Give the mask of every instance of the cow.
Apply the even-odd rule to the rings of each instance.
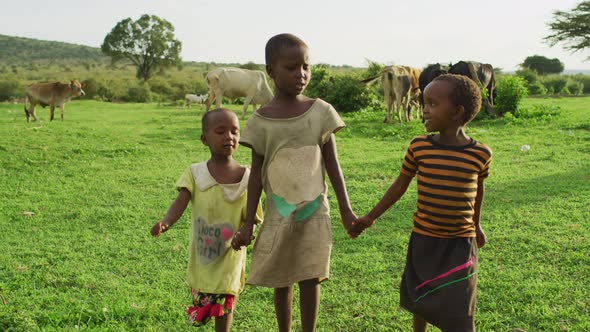
[[[435,78],[443,74],[448,73],[449,66],[444,66],[439,63],[435,63],[437,64],[432,64],[427,66],[421,73],[419,77],[419,81],[420,99],[420,104],[421,108],[425,108],[423,94],[426,87]]]
[[[409,108],[412,86],[412,79],[409,72],[401,66],[386,66],[378,76],[373,77],[362,80],[363,83],[371,83],[380,77],[384,92],[384,96],[387,109],[384,123],[390,122],[390,115],[395,103],[395,110],[397,111],[400,122],[403,122],[401,113],[403,109],[407,122],[409,118],[406,110]]]
[[[189,108],[193,108],[191,106],[192,103],[203,104],[207,101],[208,97],[208,93],[202,95],[186,94],[185,97],[185,101],[183,105],[183,110],[188,103]]]
[[[417,117],[421,117],[421,108],[419,104],[421,97],[421,91],[419,88],[419,78],[423,70],[408,66],[401,66],[409,75],[411,79],[410,103],[406,112],[406,118],[412,121],[412,108],[415,108],[416,110]]]
[[[54,120],[54,111],[56,106],[60,107],[61,115],[61,121],[63,121],[64,115],[64,104],[73,98],[85,95],[80,82],[76,80],[73,80],[69,83],[62,83],[58,82],[50,83],[35,83],[26,87],[25,92],[25,99],[24,110],[27,118],[27,122],[30,122],[30,117],[32,116],[36,122],[37,120],[35,109],[36,105],[40,105],[44,107],[50,105],[50,121]],[[30,106],[28,111],[26,105],[28,99]]]
[[[264,72],[257,70],[252,70],[237,68],[218,68],[207,73],[206,80],[209,87],[209,97],[206,104],[206,111],[209,111],[211,104],[215,101],[216,107],[220,109],[223,96],[231,99],[235,99],[240,97],[244,97],[242,119],[244,119],[249,104],[252,104],[255,111],[257,104],[261,106],[266,104],[272,99],[273,95],[268,83]]]
[[[449,70],[449,73],[461,75],[471,78],[473,80],[485,90],[487,94],[487,99],[482,99],[482,104],[485,110],[495,117],[497,114],[493,108],[496,85],[495,74],[493,68],[490,64],[484,64],[472,61],[459,61],[459,62],[451,66]]]

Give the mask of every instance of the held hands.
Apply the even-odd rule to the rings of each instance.
[[[153,237],[157,237],[162,233],[167,231],[170,227],[167,223],[161,221],[157,223],[151,228],[150,232]]]
[[[341,217],[343,225],[346,230],[349,237],[349,238],[354,239],[363,231],[359,229],[356,229],[353,225],[357,217],[352,211],[347,211],[342,213],[341,212]]]
[[[349,232],[349,237],[352,232],[352,238],[355,238],[359,236],[364,230],[373,225],[374,221],[375,220],[367,215],[366,215],[353,221],[351,229],[351,232]]]
[[[254,225],[252,224],[245,223],[234,235],[232,240],[231,245],[234,250],[240,250],[242,246],[247,246],[254,240],[253,231]]]

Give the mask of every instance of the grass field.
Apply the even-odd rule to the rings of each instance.
[[[119,104],[73,101],[66,106],[65,122],[48,122],[48,110],[38,109],[41,122],[26,124],[22,105],[0,104],[0,331],[62,331],[85,330],[192,331],[184,315],[190,297],[184,283],[190,213],[186,213],[173,229],[158,239],[150,238],[149,227],[162,217],[175,195],[174,182],[188,164],[206,159],[209,151],[199,142],[201,109],[183,110],[151,104]],[[481,120],[470,125],[467,133],[492,147],[494,155],[481,221],[490,242],[480,251],[480,270],[476,321],[479,331],[510,331],[516,327],[530,331],[590,331],[590,110],[590,97],[565,99],[527,99],[524,106],[532,112],[530,119]],[[410,331],[411,315],[399,308],[398,285],[403,268],[406,246],[411,231],[416,192],[415,180],[404,197],[358,240],[348,240],[336,214],[336,200],[332,198],[334,237],[330,280],[322,284],[322,297],[318,331]],[[405,126],[381,124],[383,114],[361,113],[342,116],[348,126],[337,135],[339,154],[354,209],[359,214],[366,213],[396,177],[408,142],[424,130],[418,121]],[[271,289],[247,287],[239,300],[233,327],[235,331],[276,331]],[[249,150],[241,147],[235,157],[241,162],[249,165]],[[300,330],[298,308],[294,314],[294,330]],[[525,144],[532,148],[527,152],[519,150]],[[202,331],[213,331],[213,323]]]

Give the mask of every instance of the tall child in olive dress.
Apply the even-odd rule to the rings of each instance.
[[[234,113],[225,109],[218,109],[206,113],[202,120],[202,143],[208,146],[211,154],[209,161],[189,165],[175,185],[179,191],[178,196],[172,204],[163,220],[155,224],[150,231],[153,236],[157,236],[166,231],[179,219],[186,208],[189,201],[192,202],[192,225],[191,229],[187,281],[190,287],[194,306],[187,310],[191,322],[198,326],[206,323],[211,317],[215,317],[215,331],[229,331],[233,315],[232,311],[235,304],[235,299],[243,288],[244,282],[246,250],[235,251],[229,250],[234,232],[242,226],[245,217],[246,203],[246,190],[250,171],[236,162],[232,156],[238,145],[239,137],[239,121]],[[260,221],[261,210],[257,210],[253,220]]]
[[[257,201],[263,189],[266,195],[265,220],[254,246],[247,283],[274,288],[274,301],[279,331],[290,331],[292,310],[293,284],[298,282],[300,291],[301,321],[303,331],[314,331],[319,307],[320,282],[328,278],[332,236],[327,190],[323,174],[328,173],[338,201],[341,217],[345,227],[348,231],[356,218],[351,208],[337,155],[334,133],[344,127],[344,123],[331,105],[320,99],[311,99],[302,94],[310,79],[310,67],[307,46],[301,39],[289,34],[273,36],[265,45],[266,71],[275,83],[275,96],[269,103],[254,113],[247,123],[239,144],[252,148],[252,171],[248,187],[248,204],[245,224],[235,236],[232,245],[236,250],[251,242]]]
[[[492,151],[486,145],[467,136],[464,128],[477,114],[481,105],[481,95],[478,86],[468,77],[449,74],[440,76],[427,86],[424,92],[425,99],[424,122],[427,131],[439,133],[415,137],[407,150],[399,175],[378,204],[365,216],[359,219],[355,224],[369,226],[404,194],[413,177],[417,175],[417,209],[413,217],[413,228],[408,247],[406,262],[400,288],[400,305],[414,314],[414,331],[424,332],[429,322],[444,331],[475,331],[474,319],[476,296],[478,264],[478,247],[485,245],[486,237],[480,224],[480,213],[484,195],[484,179],[488,177]]]

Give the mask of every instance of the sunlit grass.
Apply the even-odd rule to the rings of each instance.
[[[190,300],[184,283],[188,243],[189,213],[169,232],[156,240],[149,236],[149,227],[162,216],[175,196],[174,182],[188,164],[206,159],[209,151],[199,142],[201,109],[184,110],[150,104],[115,104],[76,100],[66,105],[65,121],[48,122],[48,109],[37,110],[41,122],[26,124],[22,105],[0,104],[0,330],[16,331],[89,329],[94,330],[192,331],[183,313]],[[479,252],[481,257],[476,321],[479,331],[509,331],[516,327],[531,331],[590,331],[590,256],[590,114],[587,109],[590,97],[565,99],[528,99],[525,105],[533,115],[527,120],[514,119],[482,120],[470,125],[468,133],[493,148],[494,158],[481,220],[490,242]],[[323,284],[318,331],[410,331],[411,315],[398,308],[399,286],[415,203],[416,190],[414,182],[405,196],[357,241],[348,240],[339,222],[335,199],[331,200],[334,231],[331,279]],[[424,133],[420,123],[383,125],[381,113],[343,114],[347,127],[337,134],[338,148],[352,203],[358,215],[369,211],[398,174],[405,149],[413,136]],[[271,289],[247,287],[239,300],[233,325],[236,331],[276,331]],[[242,146],[234,156],[244,164],[249,164],[249,151]],[[298,309],[294,310],[294,327],[300,329]],[[532,148],[527,152],[519,150],[525,144]]]

